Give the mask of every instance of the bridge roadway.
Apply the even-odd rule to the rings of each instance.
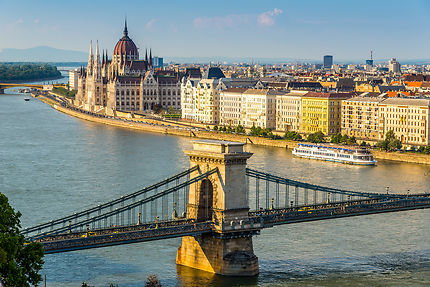
[[[199,222],[189,219],[181,219],[119,227],[112,227],[104,229],[97,229],[80,232],[63,233],[42,238],[34,241],[42,243],[46,254],[55,253],[133,243],[179,237],[186,236],[194,236],[205,233],[215,233],[221,237],[250,236],[259,233],[261,229],[279,225],[347,217],[417,209],[430,208],[430,194],[416,194],[403,199],[370,199],[302,206],[289,208],[261,210],[249,212],[249,219],[245,221],[231,222],[222,226],[222,233],[218,233],[212,221]]]

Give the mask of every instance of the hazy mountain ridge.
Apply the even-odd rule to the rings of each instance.
[[[88,53],[79,51],[67,50],[59,49],[46,46],[39,46],[35,47],[26,49],[6,48],[0,50],[0,61],[3,62],[85,62],[88,58]]]

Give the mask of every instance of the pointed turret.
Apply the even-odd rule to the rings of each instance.
[[[90,45],[89,56],[87,67],[87,73],[92,73],[92,71],[94,63],[94,58],[92,48],[92,41],[90,41]]]
[[[125,24],[123,33],[126,38],[128,36],[127,21],[125,18]]]
[[[96,46],[95,59],[95,63],[98,64],[100,64],[100,60],[99,47],[98,41],[97,39]]]
[[[148,64],[148,56],[147,49],[145,49],[145,60]]]
[[[150,48],[149,60],[149,64],[152,69],[153,64],[152,61],[152,51]]]

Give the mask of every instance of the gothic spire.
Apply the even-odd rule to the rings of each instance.
[[[127,23],[126,17],[125,19],[125,24],[123,34],[124,32],[124,36],[128,36]]]
[[[149,63],[152,68],[153,63],[152,62],[152,50],[150,49],[149,59]]]
[[[145,49],[145,60],[148,64],[148,56],[147,49]]]

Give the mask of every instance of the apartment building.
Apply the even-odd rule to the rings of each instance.
[[[308,93],[307,91],[290,91],[290,92],[282,94],[276,96],[276,130],[281,131],[293,131],[300,132],[301,107],[301,100],[302,96]]]
[[[378,97],[372,97],[365,93],[365,94],[352,98],[343,100],[342,103],[341,130],[344,135],[353,136],[359,139],[375,140],[379,140],[379,104],[386,99],[386,93]]]
[[[400,98],[388,98],[379,103],[379,138],[380,140],[384,139],[385,135],[389,130],[393,131],[397,138],[399,138],[404,145],[430,145],[429,136],[430,129],[429,122],[429,114],[430,100],[426,99]]]
[[[312,133],[320,131],[327,135],[335,134],[341,132],[341,108],[342,100],[344,100],[352,97],[353,93],[331,93],[309,92],[301,97],[301,118],[300,131],[303,133]]]

